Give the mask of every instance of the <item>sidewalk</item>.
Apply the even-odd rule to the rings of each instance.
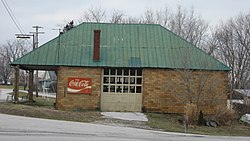
[[[144,121],[144,122],[148,121],[147,116],[145,114],[137,112],[101,112],[101,113],[104,117],[105,118],[111,118],[124,120],[135,121]]]
[[[11,95],[7,93],[10,93],[14,90],[10,89],[0,89],[0,101],[6,101],[8,96],[12,96]]]

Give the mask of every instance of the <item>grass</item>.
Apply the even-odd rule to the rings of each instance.
[[[34,97],[35,102],[28,102],[16,104],[10,103],[1,102],[0,105],[0,113],[14,115],[31,117],[40,118],[50,119],[61,120],[71,121],[84,122],[91,122],[96,121],[101,119],[101,115],[100,112],[96,111],[73,112],[71,111],[62,111],[56,110],[54,109],[54,105],[55,99],[44,99],[41,97]]]
[[[151,113],[147,113],[147,116],[149,120],[146,124],[153,128],[171,132],[183,132],[184,130],[183,126],[177,122],[176,122],[179,118],[183,118],[179,115],[175,114],[161,114]]]
[[[101,116],[100,112],[96,111],[75,112],[69,111],[63,111],[55,110],[54,107],[55,99],[53,98],[47,98],[45,99],[41,97],[36,97],[34,96],[33,98],[35,102],[22,102],[18,104],[15,104],[11,102],[9,103],[4,102],[0,102],[0,113],[14,115],[31,117],[40,118],[71,121],[84,122],[91,122],[102,119],[101,118]],[[15,87],[4,85],[0,85],[0,89],[12,89]],[[27,96],[27,93],[23,92],[19,92],[19,97]],[[20,85],[19,90],[23,89],[22,85],[21,87]],[[13,94],[12,92],[8,94]]]
[[[217,127],[218,128],[213,127],[201,126],[189,126],[188,133],[198,134],[211,135],[230,136],[250,136],[250,127],[249,125],[247,126],[240,123],[238,122],[240,121],[234,121],[231,123],[226,124],[228,125]],[[149,122],[146,123],[147,125],[156,129],[160,129],[164,131],[175,132],[184,132],[184,125],[178,122],[178,119],[182,119],[183,117],[182,115],[172,114],[161,114],[151,113],[147,113],[147,117],[149,118]]]
[[[12,85],[0,85],[0,89],[14,89],[14,86]],[[19,90],[23,90],[25,88],[23,86],[19,86]]]
[[[19,92],[19,96],[20,98],[24,97],[28,95],[28,93],[23,92]],[[9,93],[7,94],[13,95],[13,92]]]
[[[36,107],[40,107],[52,109],[54,108],[55,99],[53,98],[45,98],[45,99],[41,97],[36,97],[34,96],[33,98],[35,102],[27,102],[23,103],[24,105]]]

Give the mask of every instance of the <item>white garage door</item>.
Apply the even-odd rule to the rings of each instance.
[[[125,68],[126,69],[118,68],[104,68],[102,72],[102,83],[101,104],[101,110],[104,111],[135,111],[140,112],[142,107],[142,70],[133,68],[129,69]]]

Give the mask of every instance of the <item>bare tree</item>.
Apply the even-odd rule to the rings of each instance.
[[[83,12],[83,14],[79,21],[80,23],[83,22],[105,22],[107,21],[111,23],[133,23],[156,24],[160,24],[165,27],[167,28],[176,34],[182,37],[188,41],[196,46],[205,50],[205,51],[209,51],[211,49],[207,49],[205,45],[205,40],[207,36],[208,27],[208,23],[201,17],[196,15],[192,7],[190,11],[184,9],[180,6],[178,6],[176,11],[172,12],[168,9],[167,5],[165,8],[158,10],[154,10],[150,8],[147,8],[141,17],[137,17],[125,16],[126,14],[119,10],[113,10],[113,12],[111,12],[111,16],[107,16],[106,14],[106,10],[101,8],[99,5],[99,7],[91,8]],[[110,17],[110,19],[107,18]]]
[[[122,23],[123,19],[125,15],[124,12],[123,12],[119,10],[114,9],[111,15],[111,19],[108,21],[111,23]]]
[[[210,56],[211,55],[215,57],[216,57],[218,56],[217,51],[219,48],[219,43],[217,39],[216,40],[216,36],[217,36],[215,32],[211,31],[211,33],[209,37],[208,35],[206,42],[202,45],[206,47],[202,47],[206,53],[207,52]]]
[[[168,8],[169,7],[165,7],[164,9],[159,10],[155,12],[155,23],[158,24],[163,25],[161,26],[167,27],[168,24],[170,19],[170,12]]]
[[[10,68],[9,63],[10,63],[7,58],[5,58],[2,56],[0,56],[0,74],[1,72],[0,77],[1,79],[0,80],[6,85],[11,75],[12,71],[11,66]]]
[[[144,15],[139,19],[142,19],[142,23],[147,24],[160,24],[165,27],[167,28],[179,36],[180,36],[191,43],[200,48],[206,50],[206,46],[204,46],[208,32],[207,34],[208,28],[208,24],[204,19],[199,16],[196,16],[194,11],[192,7],[190,11],[184,9],[180,6],[177,6],[177,11],[173,12],[169,11],[168,7],[166,7],[162,10],[154,11],[153,10],[148,8],[144,13]]]
[[[215,32],[216,36],[215,39],[217,40],[218,44],[218,57],[226,64],[232,69],[231,78],[231,90],[235,88],[239,89],[241,88],[245,88],[247,87],[249,82],[250,82],[250,70],[249,72],[250,64],[249,50],[250,42],[250,32],[249,34],[250,27],[249,22],[250,24],[250,15],[242,15],[242,14],[234,18],[229,20],[225,23],[223,23],[219,26],[217,28]]]
[[[97,7],[93,8],[89,8],[88,10],[84,11],[82,16],[79,20],[80,24],[82,22],[96,22],[98,23],[106,21],[106,10],[105,10],[100,7]]]
[[[215,72],[213,72],[207,71],[202,69],[202,65],[207,67],[211,66],[210,62],[209,62],[205,60],[195,60],[200,66],[201,68],[197,70],[192,70],[193,60],[192,51],[193,53],[195,48],[185,47],[184,47],[179,49],[179,60],[176,60],[172,63],[177,64],[181,64],[183,68],[177,68],[175,69],[178,75],[178,83],[174,82],[172,82],[175,88],[182,91],[182,94],[178,95],[176,95],[183,99],[183,102],[195,104],[198,110],[198,112],[203,108],[204,104],[204,103],[208,104],[212,107],[217,105],[221,102],[222,98],[222,97],[226,95],[226,92],[224,95],[219,93],[216,89],[217,86],[224,83],[221,80],[216,78]],[[216,100],[210,101],[212,98],[210,93],[213,93],[215,98],[216,97],[218,98],[217,102]]]
[[[143,19],[136,17],[127,17],[123,19],[122,23],[135,24],[139,24],[137,23],[141,24],[139,23],[144,23]]]
[[[171,14],[168,8],[169,7],[164,7],[166,8],[154,11],[153,9],[149,8],[146,9],[143,15],[139,18],[141,22],[141,23],[146,24],[159,24],[163,26],[168,28],[170,18],[170,14]]]
[[[143,21],[143,23],[148,24],[152,24],[156,23],[155,19],[155,15],[153,10],[148,8],[147,8],[145,12],[144,11],[144,16],[142,17]]]
[[[180,78],[180,83],[172,83],[174,84],[176,89],[181,90],[183,93],[180,95],[176,95],[184,100],[183,101],[183,102],[196,104],[197,110],[197,111],[204,110],[204,106],[208,105],[215,110],[216,110],[216,106],[222,104],[222,100],[226,100],[222,98],[228,93],[220,94],[216,89],[219,85],[223,83],[223,80],[218,79],[215,75],[208,71],[202,70],[181,69],[176,69],[177,72]]]
[[[9,64],[13,61],[22,56],[27,52],[29,48],[26,46],[24,41],[18,40],[8,40],[6,44],[0,46],[0,76],[3,80],[6,85],[13,71]]]
[[[171,14],[169,23],[167,27],[173,32],[178,35],[182,37],[191,43],[198,47],[201,47],[201,45],[203,42],[207,34],[208,26],[207,22],[205,20],[198,16],[195,16],[195,14],[193,8],[189,11],[188,11],[180,6],[178,6],[176,13],[173,13]]]

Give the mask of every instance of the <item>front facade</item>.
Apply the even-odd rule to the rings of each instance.
[[[183,113],[185,104],[191,102],[196,104],[206,113],[211,113],[215,110],[222,107],[226,107],[226,102],[228,90],[228,78],[227,74],[230,69],[226,66],[168,30],[158,25],[119,24],[83,23],[43,45],[39,48],[12,63],[12,65],[19,65],[21,69],[31,70],[38,69],[57,71],[57,85],[56,108],[62,110],[90,110],[113,111],[140,111],[170,113]]]
[[[189,95],[186,89],[186,85],[181,75],[177,70],[155,69],[150,68],[140,69],[132,68],[134,69],[122,68],[93,68],[71,67],[60,67],[58,70],[58,89],[56,103],[57,109],[66,110],[90,110],[113,111],[139,111],[169,113],[183,113],[185,104],[190,101],[189,96],[195,102],[200,102],[202,107],[199,107],[206,113],[212,113],[217,109],[226,106],[226,102],[228,91],[228,81],[227,77],[228,73],[225,71],[192,71],[192,89],[193,93]],[[91,94],[71,94],[67,92],[68,77],[87,78],[85,77],[92,78],[92,90]],[[203,83],[207,86],[202,87]],[[201,89],[200,93],[196,92]],[[199,100],[196,99],[200,96]]]

